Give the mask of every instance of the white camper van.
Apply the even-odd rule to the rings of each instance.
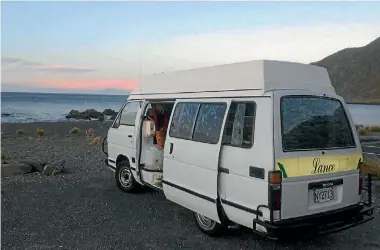
[[[361,147],[355,127],[344,100],[335,93],[326,69],[316,66],[287,62],[259,60],[147,76],[129,96],[109,130],[107,140],[106,165],[115,172],[116,185],[123,191],[131,192],[143,186],[147,186],[162,191],[166,198],[194,212],[196,224],[206,234],[215,235],[230,225],[240,225],[273,239],[279,239],[285,231],[296,230],[325,234],[345,229],[373,219],[373,207],[369,191],[368,203],[362,200]]]

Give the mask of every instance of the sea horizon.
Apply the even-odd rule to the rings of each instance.
[[[29,91],[25,92],[19,91],[1,91],[1,95],[4,93],[24,94],[54,94],[71,95],[101,95],[118,96],[125,96],[130,94],[130,92],[126,93],[119,94],[113,93],[87,93],[69,92],[37,92]]]
[[[70,93],[24,92],[1,91],[1,111],[2,115],[1,120],[2,123],[20,123],[43,122],[65,122],[70,120],[66,119],[66,115],[72,110],[76,110],[83,111],[87,109],[94,109],[101,112],[109,108],[118,111],[128,97],[128,94],[117,94],[87,93]],[[349,111],[354,120],[355,124],[370,125],[380,125],[380,104],[348,104]]]

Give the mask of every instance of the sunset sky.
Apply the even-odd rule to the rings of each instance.
[[[1,26],[2,91],[91,92],[107,89],[132,90],[141,74],[146,74],[257,59],[273,59],[308,63],[319,60],[330,54],[347,47],[363,46],[380,36],[380,2],[351,2],[319,3],[297,2],[286,3],[274,2],[2,2]]]

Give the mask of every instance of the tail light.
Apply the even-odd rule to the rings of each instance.
[[[270,208],[274,215],[278,215],[273,217],[281,218],[280,217],[281,205],[281,190],[282,176],[282,172],[280,171],[273,171],[269,172],[268,180],[269,190],[269,201],[268,203]]]
[[[364,165],[364,163],[360,161],[358,164],[358,169],[360,174],[363,173]]]

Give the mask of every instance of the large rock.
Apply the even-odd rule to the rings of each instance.
[[[107,122],[111,121],[115,119],[118,113],[118,112],[111,109],[105,109],[103,112],[104,116],[104,120]]]
[[[89,109],[85,111],[84,110],[83,115],[84,119],[89,119],[93,118],[96,119],[100,119],[104,117],[104,115],[100,112],[93,109]]]
[[[100,112],[93,109],[88,109],[82,112],[81,112],[77,110],[71,110],[67,116],[65,117],[68,119],[74,119],[89,120],[94,119],[99,120],[103,120],[104,118],[104,117],[103,113]]]
[[[65,166],[66,162],[67,161],[63,160],[55,164],[51,164],[49,163],[44,166],[42,171],[41,174],[44,175],[50,176],[55,175],[64,171]]]
[[[109,109],[105,109],[103,112],[103,114],[107,116],[111,116],[112,118],[112,116],[116,116],[118,112],[114,111],[116,110]]]
[[[17,175],[25,174],[27,173],[31,173],[32,171],[32,166],[28,165],[30,164],[20,163],[11,163],[7,164],[2,164],[1,167],[1,171],[2,177]]]
[[[20,163],[27,164],[31,166],[32,168],[32,172],[42,172],[44,167],[46,164],[46,162],[38,161],[33,161],[23,160],[21,161],[20,162]]]
[[[81,112],[80,112],[77,110],[71,110],[67,116],[65,117],[69,119],[71,118],[78,119],[79,119]]]
[[[46,175],[49,176],[54,175],[56,167],[54,165],[48,164],[46,165],[45,165],[42,172],[41,173],[42,175]]]

